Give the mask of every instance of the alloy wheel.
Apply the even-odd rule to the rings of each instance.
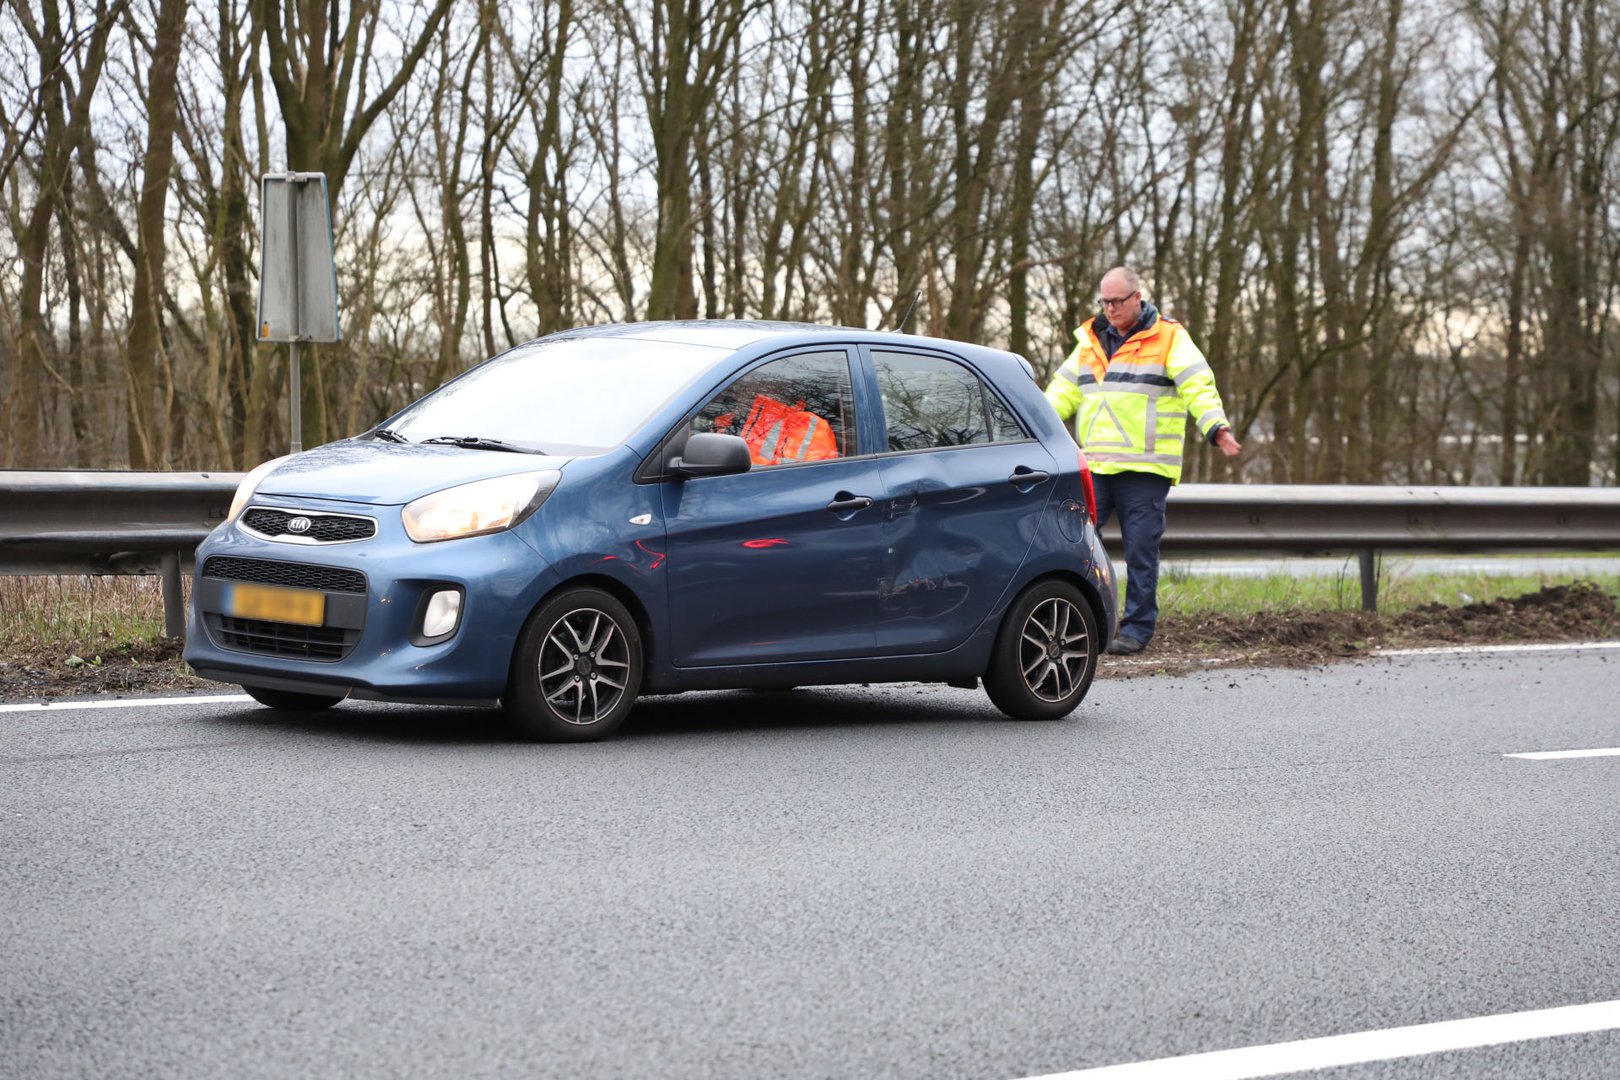
[[[623,631],[608,613],[592,608],[578,608],[559,617],[548,630],[539,657],[539,682],[542,698],[549,709],[563,722],[580,726],[593,725],[613,711],[625,694],[630,666],[630,646]]]
[[[1059,702],[1072,694],[1086,676],[1091,654],[1089,635],[1085,620],[1071,602],[1061,597],[1054,597],[1041,602],[1032,610],[1021,631],[1019,650],[1020,667],[1025,685],[1034,696],[1048,702]]]

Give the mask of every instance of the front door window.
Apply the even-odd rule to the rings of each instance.
[[[848,354],[840,350],[801,354],[773,361],[748,371],[718,393],[692,420],[690,430],[739,435],[748,443],[754,468],[827,460],[851,455],[856,445],[855,417]]]

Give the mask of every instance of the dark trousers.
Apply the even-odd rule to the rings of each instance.
[[[1158,612],[1156,593],[1159,570],[1160,546],[1166,519],[1166,498],[1172,483],[1168,478],[1150,473],[1125,472],[1114,474],[1093,474],[1099,529],[1118,513],[1127,570],[1127,585],[1124,610],[1119,626],[1119,635],[1133,638],[1145,644],[1154,634]]]

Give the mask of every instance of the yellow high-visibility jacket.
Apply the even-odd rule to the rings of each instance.
[[[1108,358],[1099,336],[1107,323],[1101,315],[1074,331],[1078,343],[1044,392],[1063,420],[1076,416],[1076,437],[1093,471],[1105,474],[1134,471],[1164,475],[1174,483],[1180,480],[1187,418],[1192,415],[1203,437],[1210,440],[1220,428],[1229,425],[1210,365],[1180,323],[1158,315],[1147,328],[1135,332]]]

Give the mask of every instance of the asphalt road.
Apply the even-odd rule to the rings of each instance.
[[[1019,1077],[1223,1049],[1620,998],[1620,757],[1531,762],[1505,752],[1620,746],[1620,652],[1375,660],[1316,671],[1244,671],[1099,682],[1076,717],[1047,725],[1002,721],[980,693],[916,685],[651,699],[616,741],[574,748],[513,742],[487,712],[350,704],[314,720],[234,702],[0,713],[0,1075],[13,1076]],[[1620,1032],[1610,1031],[1320,1071],[1314,1077],[1614,1077],[1620,1070]]]

